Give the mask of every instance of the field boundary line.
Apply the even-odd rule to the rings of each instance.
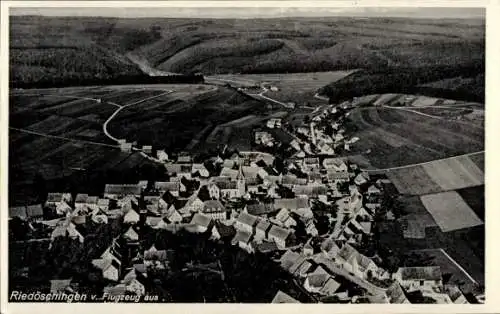
[[[444,160],[457,158],[461,157],[470,156],[483,153],[485,152],[485,150],[481,150],[483,151],[480,151],[454,156],[438,159],[433,160],[425,162],[412,164],[401,166],[387,168],[379,169],[361,169],[364,171],[368,172],[385,171],[401,169],[412,167],[416,166],[429,164],[435,162]]]
[[[9,127],[9,129],[25,133],[41,136],[51,138],[59,139],[77,142],[81,142],[90,144],[103,146],[116,148],[120,146],[116,145],[108,144],[105,143],[82,140],[60,136],[47,134],[29,130],[11,127]]]

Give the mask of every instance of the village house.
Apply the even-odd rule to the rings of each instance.
[[[275,223],[285,227],[288,228],[298,225],[294,218],[290,216],[290,212],[287,208],[282,208],[273,220]]]
[[[237,230],[235,235],[232,241],[231,240],[232,245],[237,245],[242,249],[248,252],[249,253],[253,253],[254,249],[251,241],[252,239],[252,234],[244,231],[242,230]]]
[[[467,299],[464,295],[463,293],[458,286],[454,285],[445,285],[444,287],[444,291],[446,292],[450,299],[452,303],[457,304],[467,304],[469,303]]]
[[[190,197],[189,197],[185,205],[184,206],[184,210],[186,210],[192,213],[199,212],[203,210],[205,205],[206,204],[202,201],[200,199],[196,194],[194,194]]]
[[[310,208],[309,202],[307,198],[283,198],[281,199],[275,199],[274,202],[274,208],[277,209],[282,209],[284,208],[290,210],[295,210],[305,208]]]
[[[320,165],[319,158],[315,157],[310,157],[308,158],[304,158],[302,163],[301,167],[304,172],[310,172],[316,170],[320,168]]]
[[[152,154],[153,150],[153,147],[150,145],[146,145],[142,146],[142,151],[147,154]]]
[[[125,212],[125,214],[123,218],[123,223],[128,224],[136,224],[138,223],[140,219],[140,215],[134,209],[130,208]]]
[[[204,164],[200,163],[195,163],[192,165],[192,169],[191,171],[192,175],[196,175],[203,178],[208,178],[210,175],[209,171],[207,169]]]
[[[174,224],[182,222],[183,218],[181,214],[175,208],[175,206],[170,206],[167,210],[162,213],[162,217],[168,221],[169,223]]]
[[[277,118],[272,118],[267,121],[266,126],[269,128],[281,128],[281,119]]]
[[[254,204],[248,204],[244,207],[243,211],[255,216],[264,216],[274,212],[276,210],[275,209],[272,203],[258,203]]]
[[[292,251],[289,249],[285,251],[285,252],[281,257],[279,261],[280,261],[280,266],[285,270],[290,273],[293,266],[300,262],[304,260],[304,257],[299,254],[299,253]]]
[[[84,242],[84,237],[80,232],[75,225],[75,224],[68,220],[62,220],[57,223],[57,225],[51,235],[51,242],[52,242],[58,237],[68,237],[72,239],[75,239],[82,243]]]
[[[177,197],[179,196],[180,186],[180,182],[155,182],[154,184],[154,188],[160,195],[168,191],[169,192],[174,196]]]
[[[290,188],[292,188],[297,185],[307,185],[308,183],[308,179],[304,178],[298,178],[297,176],[293,175],[284,175],[282,178],[282,182],[283,186]]]
[[[338,245],[336,244],[334,240],[330,239],[326,239],[326,240],[322,242],[320,247],[321,251],[325,257],[325,258],[329,259],[333,259],[337,256],[340,249]]]
[[[50,292],[54,294],[63,293],[70,294],[75,292],[72,286],[71,285],[72,279],[54,279],[50,280]]]
[[[233,225],[227,225],[219,221],[216,221],[213,228],[212,227],[212,232],[211,239],[216,240],[222,240],[233,239],[236,234],[236,230]]]
[[[128,195],[132,195],[136,197],[140,197],[142,191],[141,187],[136,184],[107,184],[105,185],[104,196],[105,198],[117,200],[124,197]]]
[[[337,172],[347,172],[348,168],[346,164],[342,159],[338,158],[325,158],[322,164],[325,169]]]
[[[91,214],[91,219],[94,223],[101,224],[107,224],[109,220],[108,219],[107,212],[106,212],[100,208],[96,208]]]
[[[239,172],[238,170],[230,168],[225,167],[223,168],[222,168],[220,173],[219,176],[220,177],[227,177],[234,181],[237,179]]]
[[[300,303],[300,302],[280,290],[279,290],[271,302],[272,303],[279,303],[277,304],[284,303]]]
[[[390,287],[386,289],[385,294],[387,301],[387,303],[396,304],[410,304],[410,303],[403,288],[402,288],[398,282],[394,282]]]
[[[166,229],[167,227],[167,223],[165,222],[163,217],[157,217],[147,216],[144,224],[154,229]]]
[[[109,259],[95,259],[93,260],[92,261],[92,265],[97,268],[101,270],[103,278],[113,281],[118,281],[119,279],[119,272],[120,266],[115,260]]]
[[[169,160],[169,156],[168,155],[165,151],[166,150],[157,150],[156,155],[157,155],[157,159],[162,162],[165,162]]]
[[[390,277],[387,271],[380,268],[369,258],[363,255],[350,245],[346,243],[340,250],[337,255],[335,259],[338,264],[351,273],[360,278],[365,279],[372,277],[380,279],[389,279]]]
[[[215,177],[212,182],[217,186],[219,190],[220,198],[230,199],[242,197],[245,193],[245,183],[244,179],[239,179],[236,181],[231,180],[227,178],[221,177]]]
[[[300,277],[306,277],[313,267],[313,264],[309,261],[307,260],[305,256],[300,256],[295,262],[289,269],[289,271],[292,275]]]
[[[245,212],[241,212],[235,221],[235,225],[234,225],[237,230],[244,231],[251,234],[254,234],[255,230],[255,228],[258,222],[257,217],[249,214]]]
[[[367,194],[371,196],[374,195],[379,195],[381,194],[381,190],[374,185],[370,185],[370,186],[367,190]]]
[[[347,182],[350,180],[350,174],[347,172],[339,172],[332,170],[328,170],[325,179],[326,177],[326,181],[331,184],[335,184]]]
[[[132,143],[122,142],[120,145],[120,149],[123,153],[124,152],[128,153],[132,151]]]
[[[438,292],[442,287],[442,277],[441,270],[439,266],[428,266],[424,267],[400,267],[397,271],[392,277],[408,292],[412,292],[418,290],[429,291],[433,291]]]
[[[323,195],[326,196],[328,191],[328,189],[325,185],[314,183],[316,184],[300,185],[294,186],[292,189],[296,196],[300,197],[301,196],[308,198],[317,198]]]
[[[268,238],[269,238],[269,231],[271,227],[271,223],[265,219],[261,218],[259,219],[255,229],[255,235],[254,240],[259,243],[263,241]]]
[[[155,245],[153,244],[148,250],[144,251],[144,265],[147,267],[152,267],[156,269],[165,269],[165,267],[168,262],[168,255],[166,250],[160,250],[156,249]]]
[[[81,193],[76,195],[74,204],[75,210],[87,212],[88,211],[93,211],[93,210],[98,208],[98,202],[99,198],[96,196],[90,196],[86,194]]]
[[[212,218],[213,219],[218,220],[222,220],[227,219],[227,213],[226,209],[219,200],[209,200],[204,202],[203,211],[202,209],[203,214]]]
[[[370,179],[369,174],[365,172],[361,172],[355,177],[354,182],[356,185],[360,186],[366,184]]]
[[[99,198],[97,202],[97,205],[99,209],[105,212],[107,212],[109,209],[110,205],[110,201],[109,199]]]
[[[279,248],[285,248],[289,245],[291,240],[292,240],[291,231],[288,229],[283,228],[275,225],[273,225],[269,231],[268,238],[269,240],[273,241],[277,244]]]
[[[126,241],[131,242],[135,242],[139,240],[139,236],[137,232],[136,232],[132,226],[130,226],[128,230],[124,233],[123,232],[123,237]]]
[[[210,199],[217,200],[220,198],[220,191],[219,187],[215,184],[214,183],[210,183],[206,185],[206,186]]]
[[[38,221],[42,219],[43,219],[43,208],[41,204],[35,204],[26,206],[9,207],[9,218],[11,219],[15,217],[19,218],[23,220]]]
[[[177,163],[180,164],[191,164],[192,162],[192,157],[189,155],[179,155],[177,159]]]
[[[63,215],[71,211],[72,209],[70,205],[71,205],[72,201],[72,197],[70,193],[48,193],[47,198],[45,205],[45,206],[50,207],[55,207],[57,212],[59,215]]]
[[[195,213],[190,223],[195,226],[194,227],[194,232],[199,233],[203,233],[207,231],[212,225],[212,219],[211,217],[201,213]]]

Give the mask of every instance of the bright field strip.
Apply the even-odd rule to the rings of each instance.
[[[433,217],[440,228],[443,232],[447,232],[482,225],[483,221],[478,217],[458,193],[453,191],[420,196],[423,205]]]

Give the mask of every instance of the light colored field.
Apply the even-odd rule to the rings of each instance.
[[[416,107],[423,106],[431,106],[435,104],[438,100],[439,99],[431,97],[423,96],[419,96],[412,104],[412,106]]]
[[[440,186],[443,191],[453,190],[480,185],[484,184],[484,174],[469,157],[465,156],[450,158],[433,162],[423,165],[423,168],[436,184]]]
[[[378,99],[373,102],[373,105],[377,106],[384,105],[388,104],[394,100],[399,97],[399,94],[382,94]]]
[[[425,195],[421,196],[422,203],[432,216],[442,231],[445,232],[482,225],[483,223],[457,192],[451,191],[441,193]]]
[[[380,96],[379,94],[375,94],[373,95],[369,95],[358,97],[351,102],[352,106],[357,106],[369,104],[371,103]]]
[[[422,166],[415,166],[411,167],[396,169],[392,170],[387,173],[388,178],[392,181],[399,193],[403,194],[418,195],[425,194],[434,193],[442,191],[440,186],[435,183]]]
[[[334,71],[320,72],[298,73],[257,74],[246,74],[236,75],[232,74],[209,77],[208,79],[213,78],[235,85],[243,87],[248,87],[261,84],[265,82],[270,83],[275,83],[278,87],[299,88],[302,90],[307,89],[315,90],[328,84],[341,79],[357,70],[351,70],[349,71]]]

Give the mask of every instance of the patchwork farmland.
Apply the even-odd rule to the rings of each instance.
[[[428,194],[465,188],[484,185],[484,173],[482,168],[477,165],[481,163],[481,158],[484,158],[484,151],[479,153],[470,155],[447,158],[413,166],[397,168],[386,171],[387,175],[396,187],[399,193],[403,194],[418,195]],[[477,160],[476,164],[473,160]]]
[[[130,142],[134,141],[139,145],[152,145],[156,148],[165,148],[170,154],[184,150],[195,151],[204,151],[222,144],[228,144],[245,150],[251,148],[253,126],[263,124],[266,117],[288,113],[269,111],[265,104],[247,97],[231,89],[206,85],[181,85],[173,84],[148,86],[117,86],[15,91],[10,95],[9,151],[11,160],[9,193],[12,204],[31,202],[37,198],[37,188],[34,178],[42,178],[47,186],[64,186],[65,182],[59,179],[89,174],[93,176],[102,175],[112,171],[116,177],[116,172],[132,173],[139,167],[156,165],[136,152],[121,152],[116,142],[103,131],[104,124],[119,108],[124,107],[108,122],[107,131],[115,138],[123,138]],[[211,142],[210,134],[219,129],[225,131]]]
[[[375,168],[387,168],[425,162],[484,150],[484,131],[481,126],[452,120],[435,119],[413,112],[396,108],[364,107],[354,109],[349,116],[346,126],[352,135],[361,138],[353,147],[353,152],[365,155]]]

